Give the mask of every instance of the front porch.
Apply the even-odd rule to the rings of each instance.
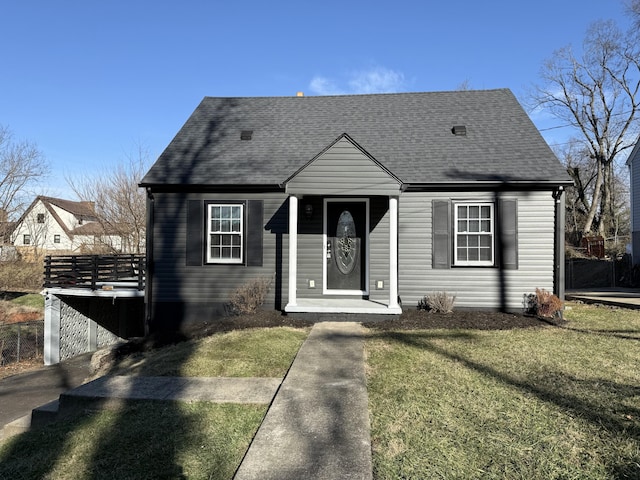
[[[285,181],[285,190],[289,197],[288,207],[288,303],[285,307],[286,313],[390,315],[399,315],[402,310],[398,302],[398,205],[403,183],[345,133]]]
[[[402,309],[399,305],[391,306],[386,303],[358,298],[331,298],[323,297],[321,298],[298,298],[296,306],[288,305],[286,309],[286,313],[299,313],[346,314],[389,315],[398,315],[402,313]]]

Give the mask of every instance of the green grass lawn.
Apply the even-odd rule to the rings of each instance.
[[[119,410],[95,412],[79,416],[71,421],[57,422],[40,430],[29,432],[10,439],[0,445],[0,479],[165,479],[231,479],[267,410],[267,405],[214,404],[205,402],[159,402],[129,402]],[[135,355],[122,361],[112,373],[150,375],[219,376],[250,376],[283,377],[308,333],[308,329],[282,328],[244,330],[220,334]]]
[[[640,311],[574,305],[565,313],[569,323],[563,327],[493,331],[441,330],[371,332],[366,344],[368,363],[368,388],[371,413],[374,474],[375,479],[415,478],[579,479],[640,478]]]
[[[124,358],[112,369],[111,374],[126,375],[167,376],[248,377],[284,377],[296,353],[308,335],[308,329],[296,329],[285,327],[274,328],[239,330],[210,336],[202,339],[185,342],[155,350],[140,353]]]
[[[640,311],[574,305],[565,315],[569,322],[562,327],[492,331],[457,330],[371,331],[366,341],[368,384],[371,419],[375,479],[585,479],[640,478]],[[183,478],[231,479],[268,406],[218,405],[208,403],[132,402],[117,412],[95,412],[8,440],[0,448],[0,478],[22,479]],[[235,331],[132,356],[119,364],[113,373],[149,375],[237,376],[283,376],[309,331],[274,328]]]
[[[44,296],[38,293],[33,294],[25,294],[17,297],[9,302],[13,304],[39,309],[44,309]]]

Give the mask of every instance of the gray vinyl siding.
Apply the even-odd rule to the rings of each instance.
[[[370,256],[369,285],[370,299],[386,303],[389,299],[389,274],[390,270],[389,251],[390,246],[389,239],[389,202],[387,197],[372,197],[370,201],[370,225],[369,252]],[[380,290],[376,290],[376,281],[380,280],[384,282],[384,288]]]
[[[638,157],[633,159],[630,165],[630,184],[632,197],[631,198],[632,222],[631,221],[633,231],[640,232],[640,154]]]
[[[300,215],[298,225],[297,276],[297,297],[302,298],[314,298],[321,297],[323,293],[323,211],[323,197],[312,197],[304,196],[299,203],[299,209]],[[304,218],[304,208],[308,203],[313,207],[313,215],[311,219]],[[309,288],[308,280],[315,280],[315,288]]]
[[[452,267],[448,269],[432,269],[432,208],[434,199],[476,201],[496,201],[491,192],[453,193],[431,193],[405,193],[399,199],[399,289],[403,308],[414,308],[422,297],[430,293],[443,291],[456,296],[455,308],[490,309],[503,308],[514,310],[522,308],[523,294],[534,293],[536,286],[553,292],[554,256],[554,201],[550,192],[510,192],[499,194],[502,199],[517,199],[518,222],[517,226],[518,268],[511,270],[488,267]]]
[[[272,306],[276,303],[276,290],[287,293],[288,234],[288,209],[287,196],[283,194],[226,194],[212,193],[194,194],[154,193],[153,267],[152,302],[172,302],[186,304],[202,304],[227,302],[235,289],[249,280],[260,277],[272,279],[272,285],[266,304]],[[263,253],[262,266],[249,267],[242,265],[214,264],[195,266],[187,266],[186,252],[187,238],[187,203],[191,200],[213,201],[250,200],[263,200]],[[282,261],[281,268],[276,265],[276,258]],[[282,297],[282,302],[286,303],[286,293]]]
[[[631,231],[632,237],[631,241],[632,249],[632,258],[634,264],[640,264],[640,155],[635,155],[637,156],[630,161],[630,176],[631,208]]]
[[[287,193],[294,194],[347,196],[355,193],[360,196],[377,195],[399,195],[399,182],[393,178],[347,139],[343,138],[299,172],[287,183]]]

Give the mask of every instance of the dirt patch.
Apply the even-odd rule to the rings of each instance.
[[[32,321],[44,319],[44,310],[21,305],[16,305],[9,301],[4,300],[0,300],[0,324],[9,324]]]
[[[19,362],[15,363],[10,363],[6,365],[0,366],[0,379],[2,379],[13,375],[25,373],[37,370],[45,367],[44,366],[43,357],[36,357],[38,358],[24,359]]]

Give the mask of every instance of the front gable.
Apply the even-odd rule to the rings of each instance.
[[[349,195],[355,192],[359,195],[399,195],[401,182],[355,142],[347,134],[343,134],[332,144],[289,178],[285,183],[287,193],[295,195]]]

